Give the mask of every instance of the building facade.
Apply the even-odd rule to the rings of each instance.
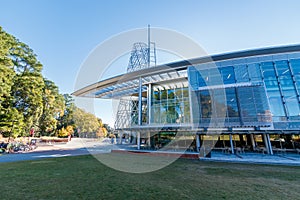
[[[246,151],[260,151],[272,154],[276,151],[282,151],[288,149],[292,151],[299,149],[300,118],[300,45],[286,46],[251,50],[204,57],[151,67],[107,79],[76,91],[73,95],[97,98],[113,98],[120,99],[115,128],[121,136],[126,137],[131,136],[131,142],[136,142],[138,149],[146,147],[152,149],[181,149],[201,152],[205,155],[212,149],[228,151],[232,153]]]

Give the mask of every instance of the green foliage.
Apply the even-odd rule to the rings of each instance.
[[[74,110],[74,114],[73,116],[76,128],[80,129],[80,132],[83,133],[93,133],[97,132],[100,127],[100,123],[95,115],[86,112],[82,109],[76,107]],[[101,123],[102,125],[102,122]]]
[[[60,96],[60,101],[63,100],[61,103],[64,103],[64,105],[60,105],[65,109],[60,114],[58,117],[58,123],[57,128],[60,129],[67,127],[69,125],[74,125],[73,114],[75,107],[73,98],[68,94],[63,94],[65,95]]]
[[[18,112],[16,108],[12,108],[11,107],[7,108],[7,113],[1,115],[0,118],[1,119],[0,124],[0,133],[2,133],[2,135],[6,137],[11,136],[16,137],[20,135],[22,135],[25,125],[23,119],[23,115],[22,115]]]
[[[42,114],[43,108],[43,98],[42,100],[44,83],[43,79],[41,75],[34,75],[31,73],[25,73],[23,74],[17,75],[12,88],[12,94],[14,98],[13,105],[19,112],[23,114],[26,126],[24,132],[28,133],[31,128],[38,125],[38,121]]]
[[[63,95],[59,94],[59,92],[58,88],[52,81],[45,79],[44,80],[45,86],[43,89],[43,111],[41,116],[39,119],[39,127],[41,135],[54,136],[55,134],[56,129],[57,125],[57,119],[64,114],[65,104],[64,100]]]
[[[62,137],[74,133],[73,128],[78,127],[85,133],[98,132],[102,135],[106,135],[106,130],[94,115],[85,112],[75,106],[73,98],[67,94],[61,95],[55,83],[44,78],[41,73],[43,68],[42,64],[37,59],[37,57],[29,46],[21,42],[11,35],[7,33],[0,27],[0,135],[17,137],[20,136],[28,136],[33,127],[35,131],[35,135],[51,136],[58,135]]]
[[[73,126],[70,125],[65,128],[64,127],[58,131],[58,136],[61,137],[65,137],[73,134],[74,133]]]
[[[6,121],[10,119],[9,116],[9,112],[11,111],[10,107],[11,101],[12,99],[10,94],[11,92],[11,88],[13,84],[13,79],[15,75],[15,73],[13,69],[13,65],[12,61],[9,57],[9,50],[12,46],[14,39],[12,36],[3,31],[1,27],[0,28],[0,117],[0,133],[4,132],[9,132],[10,129],[8,124],[12,123],[10,122],[12,121]]]

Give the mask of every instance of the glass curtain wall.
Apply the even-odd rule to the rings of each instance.
[[[186,123],[190,123],[190,115],[189,94],[188,87],[167,89],[161,86],[153,86],[152,93],[151,98],[152,96],[151,117],[151,124],[173,124]]]
[[[207,68],[201,69],[201,66],[193,67],[189,67],[189,73],[191,89],[196,97],[197,102],[193,101],[193,107],[198,108],[198,109],[193,110],[193,115],[194,123],[199,123],[200,126],[206,127],[210,122],[212,115],[218,118],[225,117],[225,126],[235,126],[248,125],[252,126],[263,125],[270,122],[270,113],[267,99],[261,76],[259,65],[252,65],[250,70],[249,67],[245,65],[229,66],[221,67],[220,65],[218,69],[219,74],[216,73],[216,69],[209,69]],[[217,85],[213,80],[217,80],[217,76],[221,77],[222,81],[222,85]],[[225,91],[226,100],[220,96],[222,90]]]
[[[298,76],[300,69],[300,62],[298,59],[290,60],[282,60],[271,62],[262,62],[261,65],[264,81],[266,86],[270,104],[271,111],[275,122],[300,120],[299,113],[300,113],[299,106],[299,92],[297,86],[297,82]]]
[[[300,124],[300,108],[299,104],[300,100],[299,94],[300,86],[300,59],[283,59],[279,59],[275,56],[269,57],[260,57],[249,62],[247,58],[235,60],[231,62],[226,61],[227,65],[223,61],[216,63],[218,68],[211,69],[208,64],[204,64],[188,67],[189,87],[176,88],[160,86],[153,86],[151,97],[151,124],[167,124],[190,123],[189,89],[192,91],[191,98],[193,112],[193,123],[198,123],[202,125],[209,124],[211,116],[222,117],[225,112],[225,126],[245,125],[250,126],[254,126],[269,125],[273,122],[296,122]],[[220,96],[221,90],[225,91],[226,96],[226,100]],[[223,83],[220,84],[220,76]]]

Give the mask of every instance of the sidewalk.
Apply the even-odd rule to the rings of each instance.
[[[100,145],[101,143],[101,141],[94,139],[76,138],[72,138],[72,140],[66,143],[50,143],[38,144],[38,146],[36,150],[34,150],[35,152],[38,151],[42,151],[59,150],[73,149],[88,148],[95,147]]]
[[[50,144],[38,145],[38,147],[34,152],[42,151],[59,150],[63,150],[80,149],[84,148],[88,150],[92,154],[113,152],[134,153],[150,153],[147,155],[160,156],[169,156],[172,154],[180,154],[180,152],[166,151],[144,150],[137,150],[134,145],[128,145],[124,144],[120,145],[112,145],[108,140],[101,141],[96,139],[76,138],[72,138],[71,142],[63,143],[58,143]],[[201,161],[225,162],[242,163],[272,164],[281,165],[285,165],[300,166],[300,155],[293,153],[277,154],[271,155],[256,153],[246,153],[235,155],[212,151],[211,158],[200,158]],[[198,153],[185,152],[183,157],[193,158],[198,159]]]
[[[212,152],[212,154],[211,158],[200,158],[200,160],[207,161],[224,162],[245,163],[269,164],[282,165],[300,166],[300,155],[298,154],[291,153],[281,154],[276,154],[272,155],[255,153],[245,153],[237,155],[227,154],[222,153],[218,152]]]
[[[257,153],[244,153],[236,155],[237,154],[227,154],[220,152],[212,151],[210,159],[207,157],[203,158],[199,158],[199,154],[195,152],[182,152],[166,151],[144,150],[137,150],[135,147],[134,149],[130,145],[129,148],[126,148],[126,145],[120,145],[121,148],[117,150],[113,150],[114,152],[135,153],[149,153],[146,155],[159,156],[172,156],[173,153],[177,157],[196,159],[203,161],[223,162],[242,163],[251,163],[264,164],[281,165],[300,166],[300,155],[293,153],[283,153],[285,154],[276,153],[272,155]]]

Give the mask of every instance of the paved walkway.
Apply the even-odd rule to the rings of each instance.
[[[289,165],[300,166],[300,155],[295,153],[277,154],[271,155],[255,153],[247,153],[236,155],[220,153],[221,152],[212,152],[211,158],[202,158],[199,160],[211,161],[228,162],[249,163],[268,164],[285,165]]]
[[[250,163],[267,164],[290,165],[300,166],[300,154],[291,153],[277,154],[271,155],[256,153],[245,153],[237,155],[227,154],[222,153],[213,151],[210,158],[200,158],[200,160],[207,161],[227,162]],[[129,145],[125,144],[121,145],[112,145],[109,139],[105,139],[102,141],[90,139],[85,139],[75,138],[71,141],[66,144],[56,144],[51,148],[66,149],[72,149],[85,148],[92,154],[102,153],[107,152],[105,153],[111,152],[111,150],[125,151],[146,152],[158,154],[167,155],[171,153],[177,153],[175,152],[168,152],[149,150],[137,150],[135,145]],[[198,153],[187,152],[186,154],[198,155]]]
[[[38,148],[35,150],[27,153],[16,153],[20,155],[13,157],[17,157],[21,158],[23,154],[23,157],[28,157],[28,159],[35,156],[24,156],[24,154],[34,154],[43,153],[46,155],[51,155],[55,157],[55,153],[59,152],[61,153],[56,155],[68,156],[71,155],[91,154],[108,153],[113,150],[124,151],[125,153],[130,151],[141,152],[147,152],[154,155],[164,155],[180,153],[172,151],[167,152],[150,150],[137,150],[134,145],[115,145],[111,144],[110,139],[99,140],[93,139],[89,139],[73,138],[70,142],[66,143],[58,143],[38,145]],[[227,162],[252,163],[267,164],[290,165],[300,166],[300,154],[290,153],[269,155],[256,153],[245,153],[237,155],[227,154],[212,151],[211,158],[199,158],[204,161]],[[189,152],[184,154],[194,155],[192,157],[197,157],[198,153],[193,153]],[[4,155],[0,157],[0,162],[5,160],[3,158],[10,155]],[[36,155],[37,157],[40,155]],[[41,158],[44,156],[40,156]]]

